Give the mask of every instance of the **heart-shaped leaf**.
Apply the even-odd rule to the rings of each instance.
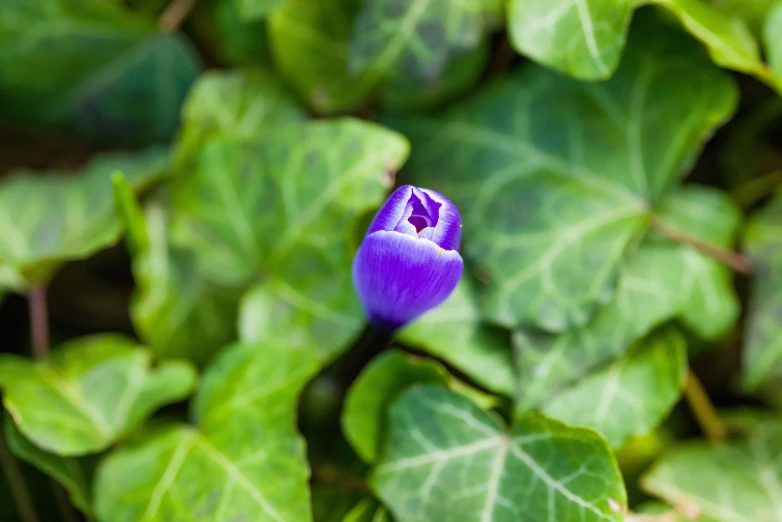
[[[587,324],[601,302],[610,301],[625,256],[648,230],[655,209],[685,173],[706,136],[734,111],[737,93],[731,78],[708,62],[699,47],[684,35],[660,26],[649,26],[635,32],[621,67],[609,81],[597,84],[576,82],[535,66],[528,67],[482,91],[475,97],[435,116],[392,120],[414,143],[407,171],[415,183],[447,193],[460,209],[464,223],[464,255],[488,276],[482,308],[487,318],[507,326],[530,325],[556,332]]]
[[[74,456],[97,452],[107,448],[161,406],[187,397],[195,385],[196,373],[190,364],[179,361],[163,362],[151,369],[150,354],[131,340],[112,334],[105,334],[69,341],[52,351],[45,359],[33,362],[18,356],[0,355],[0,387],[4,392],[3,402],[22,434],[39,447],[61,456]]]
[[[638,250],[628,257],[613,301],[602,307],[589,325],[556,335],[544,334],[530,330],[516,332],[514,339],[517,351],[518,407],[522,409],[534,408],[549,400],[566,387],[599,366],[621,355],[636,341],[665,321],[677,319],[701,337],[715,339],[730,329],[737,319],[739,307],[728,268],[690,247],[674,243],[654,233],[647,236]],[[729,199],[718,191],[699,187],[687,187],[670,194],[660,205],[656,219],[665,226],[712,245],[727,247],[731,245],[739,223],[739,213]]]
[[[285,345],[248,344],[228,347],[205,373],[190,414],[195,425],[169,424],[150,431],[131,443],[116,450],[103,461],[98,471],[95,507],[98,519],[107,522],[190,520],[252,520],[260,522],[311,521],[307,484],[309,473],[303,443],[295,428],[295,412],[300,390],[318,368],[317,360],[308,353]]]
[[[486,521],[544,520],[595,522],[624,520],[623,507],[626,503],[626,492],[617,465],[604,439],[591,430],[570,427],[536,414],[519,418],[509,430],[495,416],[481,410],[467,399],[444,388],[424,386],[413,388],[403,394],[390,411],[389,428],[383,457],[372,473],[372,487],[397,519],[412,522],[481,520]]]

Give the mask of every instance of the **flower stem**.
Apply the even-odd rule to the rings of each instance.
[[[746,274],[751,273],[751,264],[748,258],[740,253],[729,250],[709,242],[668,225],[659,219],[654,219],[652,222],[653,229],[662,235],[675,242],[690,246],[705,255],[711,257],[741,273]]]
[[[330,366],[329,374],[340,386],[343,390],[347,389],[374,357],[381,353],[389,344],[393,336],[393,332],[377,329],[371,323],[367,323],[359,338],[347,352]]]
[[[31,496],[28,490],[23,476],[16,460],[7,447],[1,435],[0,436],[0,466],[3,470],[7,480],[17,507],[21,522],[38,522]]]
[[[38,285],[31,288],[28,294],[28,301],[30,322],[30,326],[32,341],[32,351],[35,357],[40,358],[45,357],[49,350],[49,329],[46,290],[46,285]]]
[[[685,390],[685,397],[698,423],[707,439],[714,444],[723,443],[727,436],[727,431],[725,426],[716,411],[700,381],[693,371],[689,369]]]

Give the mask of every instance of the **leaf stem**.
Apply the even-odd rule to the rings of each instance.
[[[686,399],[698,423],[707,439],[714,444],[720,444],[727,438],[727,429],[717,413],[701,382],[692,370],[689,370],[686,383],[685,392]]]
[[[328,464],[313,467],[313,480],[317,481],[343,491],[352,491],[367,494],[372,492],[366,482],[360,478],[343,474],[338,471]]]
[[[30,322],[30,328],[32,340],[32,351],[35,357],[41,358],[47,355],[50,346],[47,299],[46,292],[47,290],[45,285],[38,285],[31,288],[28,294],[28,302]]]
[[[177,30],[195,5],[195,0],[172,0],[165,10],[160,15],[158,19],[158,25],[160,32],[169,33]]]
[[[18,509],[18,513],[22,522],[38,522],[38,518],[35,511],[32,499],[21,471],[15,458],[11,453],[0,434],[0,466],[3,470],[9,484],[14,499]]]
[[[674,227],[668,225],[659,219],[655,218],[652,221],[652,228],[663,236],[675,242],[690,246],[703,254],[716,260],[726,265],[743,274],[749,274],[751,271],[751,264],[749,258],[740,253],[729,250],[682,231]]]

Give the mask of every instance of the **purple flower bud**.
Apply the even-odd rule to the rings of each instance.
[[[385,330],[395,330],[444,302],[457,285],[463,271],[463,261],[458,252],[461,238],[461,217],[452,202],[436,191],[405,185],[394,192],[377,213],[355,257],[353,265],[353,281],[360,300],[373,326]]]

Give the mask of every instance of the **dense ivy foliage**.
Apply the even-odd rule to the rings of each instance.
[[[0,467],[0,522],[73,521],[123,522],[214,521],[309,522],[780,522],[782,516],[782,260],[782,145],[776,136],[782,117],[782,1],[762,0],[0,0],[0,393],[3,405]],[[350,265],[371,217],[393,188],[407,183],[440,191],[457,205],[463,220],[464,277],[446,303],[398,331],[389,345],[369,345],[372,356],[357,375],[329,371],[367,348],[366,320],[353,287]]]

